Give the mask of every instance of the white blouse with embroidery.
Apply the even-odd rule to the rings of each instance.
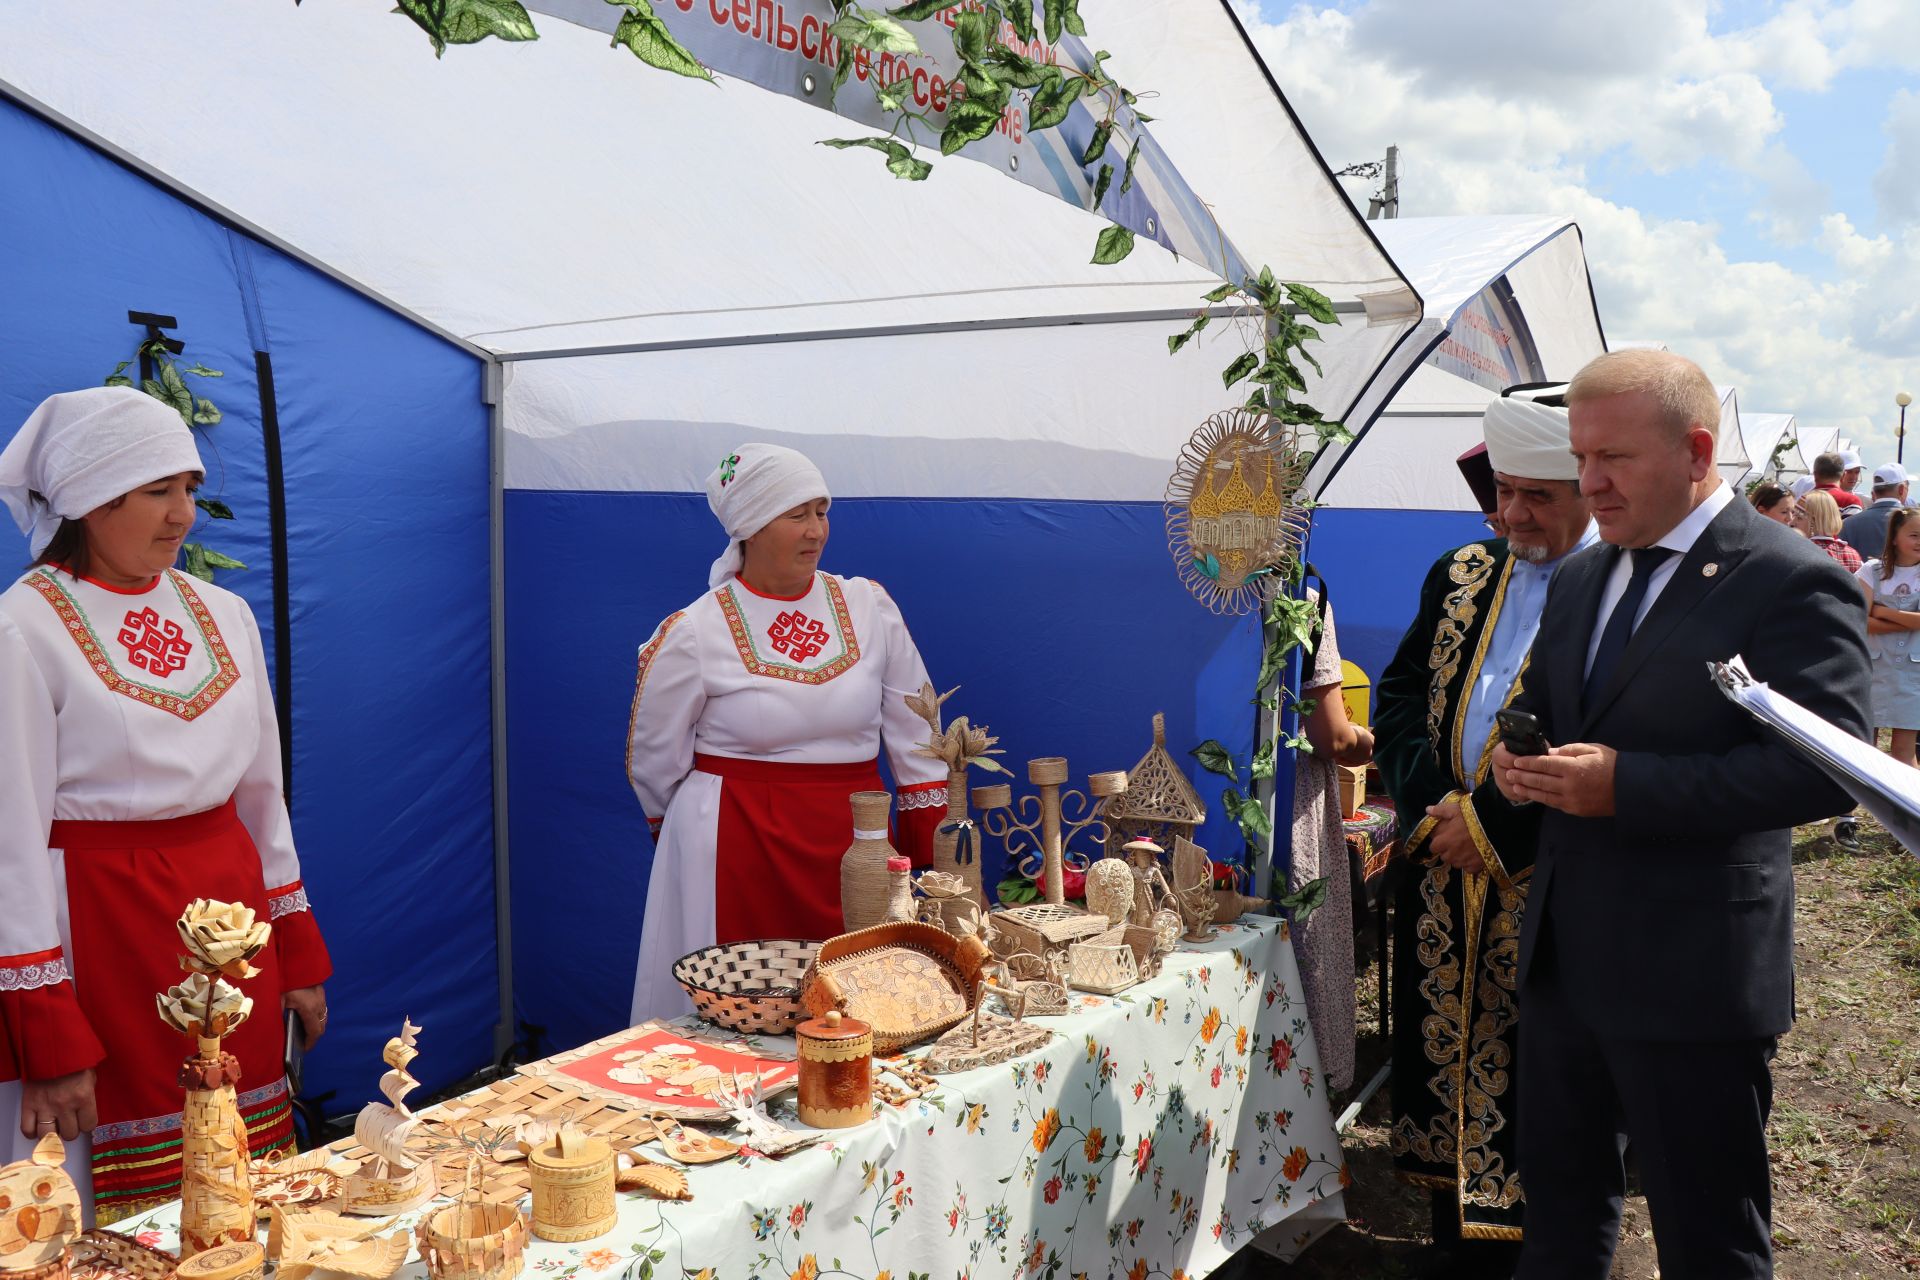
[[[0,883],[5,885],[5,910],[0,912],[0,986],[6,982],[8,958],[34,957],[35,985],[66,977],[64,963],[48,964],[45,953],[65,946],[65,893],[47,843],[54,820],[139,821],[180,817],[219,807],[230,798],[260,853],[274,917],[307,908],[282,789],[277,728],[257,624],[244,599],[173,570],[142,591],[122,592],[45,567],[28,573],[0,597]]]
[[[942,763],[913,753],[929,729],[904,703],[927,679],[926,669],[897,606],[877,583],[819,572],[805,597],[787,601],[758,595],[736,580],[669,616],[641,649],[629,731],[628,774],[650,822],[656,830],[698,754],[787,763],[850,763],[876,759],[883,748],[899,789],[920,788],[946,780]],[[924,792],[944,804],[944,788]]]

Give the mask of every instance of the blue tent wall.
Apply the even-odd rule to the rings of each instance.
[[[1131,768],[1151,742],[1151,715],[1167,712],[1169,748],[1177,757],[1210,736],[1247,757],[1255,714],[1249,698],[1261,655],[1256,620],[1215,618],[1186,594],[1169,565],[1159,504],[842,499],[835,501],[828,569],[875,578],[897,599],[940,689],[962,686],[946,710],[984,722],[1000,735],[1020,795],[1030,757],[1065,754],[1079,787],[1089,771]],[[698,596],[723,537],[699,494],[515,491],[507,493],[510,819],[515,937],[547,942],[516,947],[516,993],[522,1016],[546,1027],[549,1048],[570,1045],[625,1025],[653,846],[622,766],[637,649],[662,618]],[[1239,848],[1239,837],[1219,811],[1220,778],[1202,775],[1210,816],[1200,840],[1218,852]],[[996,856],[986,868],[989,885],[1000,877]]]
[[[1479,513],[1446,511],[1347,509],[1326,507],[1315,510],[1308,556],[1325,577],[1334,609],[1341,657],[1360,666],[1377,683],[1417,611],[1421,584],[1435,560],[1447,550],[1491,535]]]
[[[229,228],[14,105],[0,100],[0,152],[9,162],[0,207],[0,444],[47,393],[98,384],[141,336],[125,319],[129,307],[175,315],[187,359],[226,373],[199,386],[225,414],[201,439],[208,493],[225,498],[238,516],[196,534],[251,566],[220,577],[255,609],[272,669],[277,645],[256,349],[270,352],[284,455],[293,674],[293,821],[308,889],[335,958],[330,1036],[308,1061],[308,1093],[338,1089],[335,1107],[352,1108],[371,1095],[379,1047],[406,1013],[425,1026],[417,1072],[427,1084],[446,1083],[487,1063],[497,1014],[490,769],[487,419],[479,361],[315,271]],[[28,561],[24,539],[0,521],[0,563],[10,574]]]

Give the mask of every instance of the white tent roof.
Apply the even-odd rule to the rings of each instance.
[[[1775,480],[1784,475],[1788,480],[1807,471],[1810,463],[1801,456],[1794,414],[1741,412],[1741,427],[1752,466],[1743,483],[1758,479]]]
[[[1730,485],[1738,485],[1753,467],[1753,460],[1747,445],[1735,387],[1718,387],[1721,400],[1721,417],[1717,440],[1716,464],[1723,480]]]
[[[1802,468],[1796,475],[1810,475],[1813,463],[1820,454],[1839,451],[1843,446],[1839,428],[1804,425],[1796,422],[1794,431],[1802,461]]]
[[[189,22],[168,8],[91,0],[15,0],[0,53],[0,90],[79,130],[179,190],[477,350],[519,361],[605,354],[981,329],[1007,334],[971,372],[1024,384],[1087,377],[1087,368],[1052,364],[1054,341],[1029,337],[1035,327],[1091,323],[1143,326],[1165,340],[1215,280],[1144,239],[1124,263],[1088,264],[1101,219],[971,162],[941,162],[926,183],[899,182],[870,154],[827,151],[817,141],[864,130],[806,103],[727,78],[712,86],[646,68],[598,32],[551,15],[567,3],[536,4],[542,39],[529,46],[487,41],[434,58],[421,31],[379,5],[199,0]],[[1329,294],[1345,315],[1316,354],[1327,371],[1311,394],[1327,414],[1370,415],[1391,384],[1374,378],[1420,315],[1420,304],[1332,181],[1222,0],[1083,0],[1080,11],[1122,82],[1154,91],[1152,134],[1248,260]],[[1178,420],[1161,422],[1150,452],[1164,464],[1199,417],[1238,398],[1219,387],[1224,345],[1198,343],[1170,361],[1163,344],[1152,374],[1188,388],[1159,400]],[[1101,436],[1103,423],[1051,423],[1034,429]],[[916,415],[903,411],[874,435],[912,430]],[[929,399],[931,365],[920,365],[919,397]],[[559,401],[539,411],[577,423]]]
[[[1478,508],[1453,460],[1481,440],[1480,420],[1486,406],[1506,384],[1531,380],[1526,364],[1488,371],[1483,381],[1471,381],[1439,366],[1451,335],[1480,319],[1467,317],[1496,287],[1509,291],[1523,329],[1545,378],[1566,379],[1607,347],[1595,305],[1578,225],[1565,218],[1517,216],[1396,219],[1371,224],[1428,307],[1414,338],[1426,360],[1406,378],[1379,419],[1343,460],[1319,499],[1328,506],[1472,511]]]

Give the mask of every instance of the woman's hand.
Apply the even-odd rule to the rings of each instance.
[[[1355,767],[1364,766],[1371,761],[1374,749],[1374,738],[1370,728],[1358,725],[1350,725],[1349,730],[1353,738],[1335,757],[1339,764]]]
[[[26,1081],[23,1085],[19,1126],[22,1135],[31,1141],[56,1132],[63,1141],[71,1142],[96,1127],[95,1072],[89,1068],[67,1075],[45,1080]]]
[[[325,1032],[328,1015],[324,986],[317,985],[288,991],[283,994],[283,1008],[298,1013],[303,1029],[303,1047],[310,1049]]]

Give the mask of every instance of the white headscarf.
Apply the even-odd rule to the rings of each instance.
[[[1484,415],[1483,428],[1489,458],[1494,469],[1510,476],[1540,480],[1578,480],[1578,465],[1570,450],[1569,414],[1565,408],[1548,406],[1519,396],[1505,396],[1490,403]]]
[[[780,515],[809,501],[830,497],[824,477],[809,459],[793,449],[767,444],[745,444],[722,460],[705,482],[709,505],[730,538],[726,550],[712,565],[709,576],[709,589],[716,589],[738,574],[743,564],[741,541],[759,532]]]
[[[39,405],[0,454],[0,499],[29,540],[30,554],[37,558],[53,537],[63,519],[75,519],[141,486],[179,473],[204,471],[191,431],[176,411],[136,388],[100,387],[54,394]]]

